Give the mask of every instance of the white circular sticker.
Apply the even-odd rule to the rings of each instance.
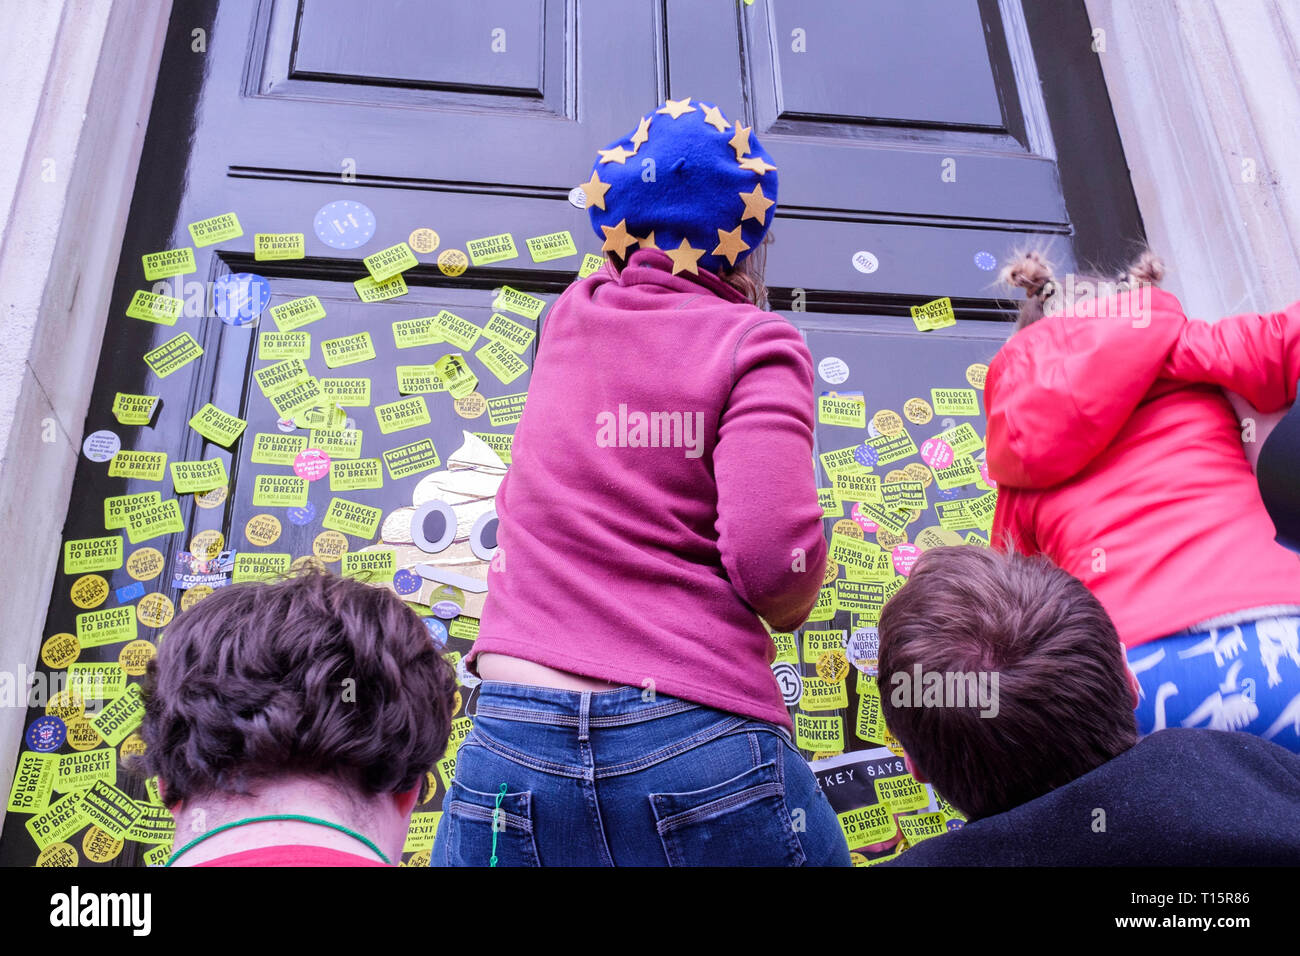
[[[584,191],[581,186],[575,186],[568,192],[568,201],[577,208],[585,208],[587,204],[587,199]]]
[[[837,357],[826,357],[819,363],[818,370],[820,377],[829,384],[840,384],[846,381],[849,375],[849,368],[843,360]]]
[[[878,268],[879,265],[877,257],[871,252],[863,250],[855,253],[852,258],[853,267],[862,273],[869,274],[874,273]]]
[[[867,421],[867,428],[869,437],[873,439],[881,437],[882,434],[880,430],[876,425],[874,418]]]
[[[83,443],[83,453],[89,459],[96,462],[105,462],[110,460],[117,454],[121,447],[121,440],[114,432],[107,430],[99,430],[87,436]]]
[[[279,418],[276,423],[278,429],[283,432],[289,432],[294,431],[297,427],[296,423],[291,419]]]
[[[800,701],[803,691],[803,680],[797,669],[787,662],[780,662],[772,665],[773,674],[782,694],[784,703],[788,706],[795,706]]]
[[[458,682],[463,686],[470,688],[476,687],[481,683],[481,679],[473,674],[469,670],[463,657],[457,662],[457,674]]]

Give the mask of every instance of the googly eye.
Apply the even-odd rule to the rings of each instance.
[[[450,546],[454,539],[457,526],[457,519],[450,505],[444,501],[435,499],[418,507],[411,518],[411,535],[414,542],[419,548],[427,553],[438,553]]]
[[[498,548],[498,530],[499,524],[497,512],[493,510],[480,515],[473,525],[470,535],[470,544],[472,552],[482,560],[490,561],[497,552]]]

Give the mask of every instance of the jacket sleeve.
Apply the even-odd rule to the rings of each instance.
[[[732,389],[720,420],[713,465],[718,497],[716,526],[722,563],[739,595],[775,630],[792,630],[804,621],[814,605],[824,576],[827,549],[812,460],[814,419],[812,359],[799,333],[783,318],[775,316],[752,327],[742,335],[732,354]]]
[[[1300,370],[1300,301],[1282,311],[1262,315],[1246,314],[1226,318],[1216,323],[1189,320],[1167,359],[1165,376],[1179,380],[1214,384],[1241,395],[1262,413],[1276,411],[1294,402]]]

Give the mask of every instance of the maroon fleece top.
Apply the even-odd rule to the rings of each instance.
[[[760,619],[785,632],[801,624],[812,609],[823,578],[826,550],[812,458],[814,405],[811,355],[798,332],[785,318],[759,309],[711,272],[671,274],[672,261],[660,250],[638,249],[618,276],[608,264],[563,292],[544,322],[528,396],[512,445],[512,462],[497,495],[500,554],[488,574],[489,591],[469,665],[483,651],[507,654],[573,673],[639,687],[792,728],[770,667],[777,651]]]

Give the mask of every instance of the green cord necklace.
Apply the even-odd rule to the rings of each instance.
[[[298,821],[331,828],[354,838],[362,843],[379,856],[383,863],[391,865],[390,860],[372,841],[363,835],[343,825],[319,818],[295,814],[276,814],[243,819],[219,826],[199,836],[171,854],[164,866],[169,868],[177,858],[203,841],[223,831],[254,823],[272,821]]]

